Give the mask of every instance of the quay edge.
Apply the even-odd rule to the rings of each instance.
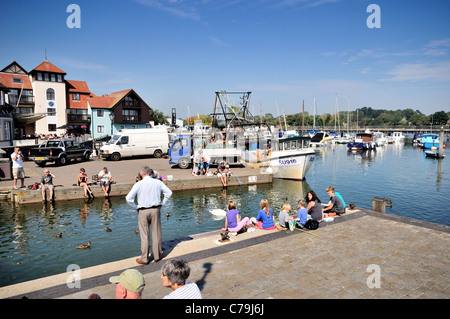
[[[164,183],[173,191],[187,190],[207,188],[223,188],[220,179],[215,176],[210,177],[195,177],[184,179],[165,180]],[[41,190],[20,189],[11,191],[8,199],[12,202],[18,204],[30,204],[42,202],[42,195]],[[84,194],[84,189],[77,186],[60,186],[56,185],[54,192],[54,198],[55,202],[77,199],[85,199]],[[269,174],[255,174],[253,175],[239,176],[242,186],[271,183],[273,179],[273,175]],[[134,183],[116,183],[111,185],[110,197],[122,196],[126,196],[131,189]],[[95,196],[101,198],[105,196],[99,184],[97,185],[91,185],[90,187]],[[228,186],[241,186],[235,177],[231,177]],[[47,191],[47,200],[49,195]]]

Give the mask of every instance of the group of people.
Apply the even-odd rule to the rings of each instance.
[[[205,154],[204,154],[202,149],[199,149],[194,158],[193,168],[192,171],[192,175],[196,176],[203,175],[207,175],[210,167],[211,158]],[[231,170],[228,164],[222,161],[218,166],[215,174],[220,178],[223,188],[227,188],[228,184],[227,184],[229,179],[232,174]]]
[[[330,198],[327,204],[322,203],[315,192],[311,190],[307,193],[306,198],[302,199],[297,202],[298,210],[293,211],[295,215],[291,216],[290,213],[292,208],[290,204],[286,203],[282,206],[279,214],[277,227],[273,211],[267,199],[260,200],[260,209],[255,217],[250,218],[246,217],[242,219],[240,215],[235,202],[231,200],[228,204],[228,210],[225,216],[225,225],[222,229],[236,234],[247,229],[263,229],[267,230],[276,229],[289,229],[289,223],[294,222],[297,228],[304,228],[309,219],[321,222],[325,214],[329,217],[344,214],[346,210],[344,201],[342,197],[333,187],[329,186],[325,189]]]
[[[185,260],[181,259],[174,259],[168,261],[163,265],[161,277],[162,285],[172,290],[169,294],[163,297],[163,299],[202,299],[202,295],[200,290],[196,283],[191,282],[187,282],[191,269]],[[109,278],[109,282],[116,284],[115,291],[115,295],[116,299],[142,299],[143,292],[146,285],[144,276],[138,269],[127,269],[118,276],[113,276]],[[99,295],[94,293],[89,296],[88,299],[102,299]]]

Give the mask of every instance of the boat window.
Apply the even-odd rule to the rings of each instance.
[[[290,150],[290,142],[285,142],[283,143],[284,145],[284,150]]]
[[[293,150],[298,149],[297,142],[297,140],[293,140],[295,141],[291,141],[291,149]]]
[[[279,151],[279,145],[278,141],[273,141],[272,139],[271,145],[272,151]]]

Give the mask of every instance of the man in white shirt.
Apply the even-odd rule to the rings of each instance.
[[[21,188],[25,188],[24,182],[25,172],[24,174],[23,163],[24,157],[19,147],[14,147],[14,151],[11,155],[13,172],[14,184],[14,189],[18,189],[17,184],[17,179],[21,179]]]
[[[162,259],[161,217],[160,214],[161,206],[165,205],[173,193],[162,181],[149,177],[153,174],[153,170],[146,166],[139,172],[143,179],[136,183],[127,195],[126,200],[129,205],[138,211],[138,223],[141,240],[141,258],[137,258],[136,262],[140,264],[149,264],[149,242],[150,238],[149,229],[151,225],[153,259],[156,262]],[[161,194],[165,195],[161,203]],[[137,195],[137,206],[134,202]]]

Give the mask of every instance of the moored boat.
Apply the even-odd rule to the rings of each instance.
[[[376,143],[374,140],[373,133],[367,131],[363,133],[357,133],[355,140],[352,142],[348,142],[347,146],[349,150],[363,150],[372,149],[376,148]]]
[[[433,147],[439,147],[439,135],[435,134],[424,134],[421,139],[419,145],[420,146],[425,149],[430,149]]]
[[[267,170],[270,173],[272,173],[274,178],[298,180],[303,180],[314,161],[315,157],[315,152],[310,145],[310,137],[296,137],[280,138],[271,142],[271,151],[268,157],[269,167]]]

